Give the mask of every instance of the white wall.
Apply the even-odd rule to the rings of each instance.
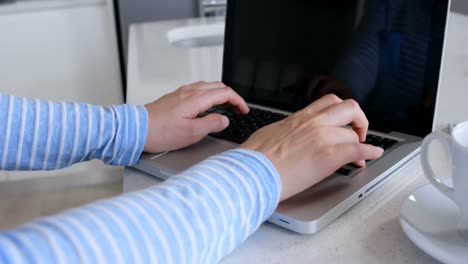
[[[35,1],[35,8],[29,6],[25,9],[0,6],[0,92],[24,96],[57,100],[75,100],[98,104],[110,104],[121,103],[123,99],[116,42],[112,14],[105,1],[82,1],[76,0],[56,1]],[[76,3],[73,5],[52,6],[51,2],[61,2]],[[11,12],[2,12],[2,8],[8,8]],[[37,7],[44,4],[44,8]]]

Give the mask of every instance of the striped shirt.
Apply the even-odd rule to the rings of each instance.
[[[215,263],[231,252],[250,235],[273,213],[279,201],[280,191],[280,178],[270,161],[260,153],[244,149],[236,149],[212,157],[158,185],[141,191],[95,202],[80,208],[71,209],[54,216],[41,218],[14,229],[0,232],[0,263]],[[107,165],[131,165],[136,163],[144,145],[147,127],[147,113],[144,107],[124,105],[102,107],[79,103],[57,103],[0,95],[0,142],[1,168],[9,170],[47,170],[67,167],[77,162],[94,159],[102,159]]]

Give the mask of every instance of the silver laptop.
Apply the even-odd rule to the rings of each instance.
[[[417,155],[422,138],[432,130],[444,41],[446,22],[450,3],[446,0],[342,0],[338,1],[320,0],[228,0],[222,80],[243,96],[252,108],[248,116],[242,116],[222,107],[216,107],[208,111],[226,114],[231,120],[230,126],[224,131],[207,137],[197,144],[181,150],[157,154],[143,154],[136,168],[162,179],[172,176],[210,156],[236,147],[258,128],[283,118],[328,93],[334,93],[343,98],[352,98],[359,102],[370,122],[370,130],[366,142],[384,147],[385,152],[382,158],[368,162],[365,168],[357,168],[349,163],[317,185],[281,203],[268,221],[297,232],[310,234],[317,232],[353,206],[390,178],[393,172]]]

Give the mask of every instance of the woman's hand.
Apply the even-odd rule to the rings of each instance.
[[[302,191],[319,182],[345,164],[354,162],[363,167],[366,159],[375,159],[381,156],[383,152],[381,148],[361,143],[365,141],[368,125],[368,121],[358,104],[353,100],[342,100],[334,95],[327,95],[312,104],[283,120],[265,127],[257,131],[240,147],[261,152],[272,162],[281,176],[282,186],[281,200],[284,200]],[[346,125],[351,125],[353,129],[342,127]]]
[[[179,149],[196,143],[210,133],[221,131],[227,127],[229,123],[229,119],[225,116],[215,113],[209,114],[201,118],[197,118],[197,115],[204,112],[215,105],[225,105],[230,106],[240,113],[245,114],[250,111],[245,101],[235,92],[229,87],[220,82],[198,82],[190,85],[183,86],[172,92],[145,106],[148,112],[148,127],[147,136],[144,148],[144,152],[161,152]]]

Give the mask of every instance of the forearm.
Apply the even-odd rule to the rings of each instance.
[[[67,167],[77,162],[94,159],[102,159],[105,163],[115,165],[135,164],[142,151],[146,136],[147,114],[144,108],[125,105],[103,107],[80,103],[67,102],[57,103],[4,95],[0,95],[0,118],[2,125],[0,129],[0,169],[15,170],[47,170]]]
[[[216,262],[229,253],[251,234],[272,214],[278,203],[281,189],[279,176],[270,162],[262,155],[256,152],[245,150],[235,150],[213,157],[170,179],[163,183],[151,188],[112,199],[104,200],[81,208],[68,211],[53,217],[45,218],[0,235],[0,263],[39,262],[91,262],[95,263],[110,262],[163,263],[211,263]]]

